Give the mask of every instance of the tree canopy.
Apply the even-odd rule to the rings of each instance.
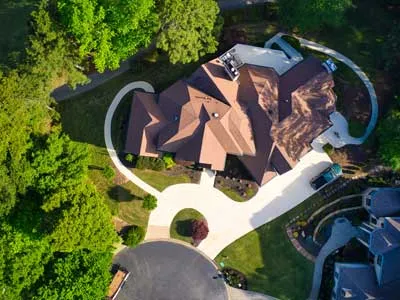
[[[400,171],[400,110],[394,108],[388,115],[385,119],[383,119],[378,129],[379,149],[378,153],[383,162],[392,167],[395,171]]]
[[[44,299],[53,300],[63,299],[67,300],[82,299],[82,300],[103,299],[108,287],[111,277],[109,270],[110,262],[111,264],[112,254],[108,252],[89,252],[84,250],[80,250],[65,254],[55,257],[46,267],[47,271],[45,275],[41,280],[39,289],[33,299]]]
[[[154,10],[154,0],[127,0],[123,1],[103,0],[57,0],[57,7],[59,19],[65,30],[78,44],[80,58],[92,57],[97,70],[103,72],[106,68],[115,69],[119,66],[120,61],[136,53],[138,49],[149,45],[158,26],[158,20]]]
[[[159,2],[158,7],[161,29],[157,41],[157,47],[163,50],[168,54],[169,58],[172,63],[189,63],[197,60],[202,56],[209,53],[214,53],[217,49],[218,44],[217,37],[222,25],[221,20],[218,19],[219,8],[216,0],[189,0],[185,1],[177,0],[164,0]]]
[[[297,28],[301,31],[310,31],[318,29],[323,25],[334,26],[334,27],[339,26],[344,23],[344,15],[347,9],[351,7],[352,3],[352,0],[306,0],[308,1],[300,0],[279,0],[279,13],[283,24],[290,28]]]
[[[22,294],[34,284],[44,273],[44,267],[51,256],[50,245],[46,239],[36,239],[29,236],[14,229],[6,223],[0,224],[0,243],[1,247],[0,256],[0,299],[22,299]]]

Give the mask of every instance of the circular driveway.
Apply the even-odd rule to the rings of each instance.
[[[216,267],[205,257],[195,250],[177,243],[164,241],[156,241],[142,244],[135,249],[127,248],[123,250],[115,256],[113,263],[118,264],[129,271],[130,275],[117,297],[118,300],[210,300],[227,300],[228,298],[226,287],[222,279],[212,279],[217,273]]]

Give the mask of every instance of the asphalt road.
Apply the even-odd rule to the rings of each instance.
[[[128,248],[118,253],[114,259],[114,264],[118,264],[125,268],[131,273],[127,281],[118,295],[117,300],[228,300],[227,290],[222,279],[212,279],[217,273],[215,266],[206,258],[198,252],[180,244],[164,241],[156,241],[142,244],[135,249]]]

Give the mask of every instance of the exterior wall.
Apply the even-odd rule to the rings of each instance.
[[[372,201],[373,201],[373,197],[371,197],[370,193],[378,190],[378,188],[368,188],[368,189],[364,191],[363,195],[362,204],[363,202],[363,206],[370,214],[370,206],[368,204],[369,200]]]
[[[377,279],[379,286],[381,283],[382,267],[384,263],[384,256],[376,255],[374,257],[374,265],[375,271],[377,278]],[[378,262],[378,258],[380,257],[381,259],[381,263],[379,266]]]

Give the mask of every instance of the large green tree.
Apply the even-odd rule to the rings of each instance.
[[[395,171],[400,171],[400,110],[394,108],[388,115],[381,123],[378,129],[379,149],[379,155],[383,162],[392,167]]]
[[[0,73],[0,106],[1,106],[0,119],[0,217],[8,213],[14,206],[17,201],[17,194],[24,194],[27,188],[31,185],[35,174],[35,170],[30,163],[27,154],[32,147],[31,135],[41,134],[46,130],[46,126],[51,120],[51,115],[52,111],[47,108],[50,102],[49,97],[38,88],[38,80],[25,73],[21,75],[17,71],[13,71],[6,75]]]
[[[64,254],[50,262],[47,267],[47,271],[38,289],[37,294],[33,299],[37,299],[56,300],[60,299],[69,300],[80,299],[82,300],[103,299],[105,295],[112,276],[109,271],[109,267],[111,263],[112,254],[108,252],[91,252],[82,250],[72,252],[66,255]]]
[[[36,282],[44,273],[44,267],[52,255],[48,239],[33,238],[24,233],[15,230],[9,225],[4,222],[0,224],[0,299],[23,299],[23,294],[33,286]]]
[[[53,21],[49,15],[48,0],[42,0],[37,10],[32,13],[32,17],[31,26],[32,34],[29,38],[30,47],[27,50],[27,61],[23,70],[28,73],[42,85],[37,88],[49,93],[55,88],[62,84],[67,83],[74,88],[78,84],[82,84],[88,81],[87,77],[80,71],[79,63],[81,60],[78,54],[78,51],[74,45],[68,41],[65,32],[59,28]]]
[[[214,53],[217,49],[218,43],[217,39],[222,23],[218,17],[219,9],[217,2],[214,0],[160,0],[158,3],[158,11],[160,19],[161,29],[157,41],[157,47],[165,51],[168,55],[171,62],[174,63],[180,62],[185,63],[196,61],[202,56],[209,53]]]
[[[115,69],[119,66],[120,61],[134,54],[141,48],[149,45],[156,30],[158,25],[157,16],[154,11],[154,0],[126,0],[122,1],[108,0],[57,0],[57,7],[60,21],[68,34],[78,43],[79,53],[81,58],[92,57],[97,70],[103,72],[106,68]]]
[[[111,214],[106,205],[103,199],[98,193],[92,185],[83,184],[70,191],[63,192],[61,196],[66,197],[69,201],[62,206],[62,212],[51,234],[53,248],[56,251],[68,252],[77,249],[87,249],[101,251],[111,250],[112,244],[118,240],[115,231],[111,222]]]
[[[292,29],[297,28],[301,31],[310,31],[319,29],[322,25],[335,26],[340,26],[344,21],[344,15],[346,11],[352,4],[352,0],[279,0],[278,4],[279,6],[279,14],[283,24]]]

